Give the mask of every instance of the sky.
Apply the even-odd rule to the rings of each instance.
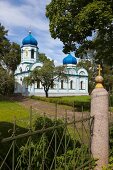
[[[62,52],[63,47],[63,43],[58,39],[52,39],[49,30],[49,21],[46,17],[45,15],[46,9],[45,9],[47,4],[49,4],[51,0],[0,0],[0,21],[3,26],[5,26],[6,30],[8,30],[8,38],[11,42],[15,42],[21,45],[22,45],[22,40],[27,36],[29,31],[31,31],[33,36],[37,39],[38,43],[39,51],[41,53],[45,53],[47,57],[48,57],[54,60],[56,65],[57,65],[61,64],[63,59],[66,55]]]

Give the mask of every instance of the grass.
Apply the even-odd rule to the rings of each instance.
[[[72,103],[75,101],[82,102],[89,102],[90,100],[90,96],[69,96],[55,97],[50,97],[46,98],[46,97],[35,96],[31,96],[31,98],[35,99],[49,102],[54,102],[52,103],[56,102],[60,103],[62,100],[62,102],[66,102],[67,104]]]
[[[27,132],[28,130],[27,124],[28,124],[29,111],[20,105],[19,106],[18,102],[14,102],[9,100],[5,100],[3,99],[1,100],[0,101],[0,139],[6,138],[12,136],[13,132],[14,124],[13,125],[14,120],[14,116],[15,116],[17,121],[16,122],[16,135]],[[0,151],[0,155],[4,157],[5,157],[6,153],[7,153],[10,146],[10,142],[6,142],[8,143],[1,143],[0,146],[1,144]],[[24,140],[19,139],[18,142],[20,144],[26,140],[22,139]],[[28,121],[22,121],[22,119],[25,120],[25,119]],[[11,153],[9,155],[10,158],[12,155],[10,155]],[[20,120],[21,118],[21,122]]]
[[[18,102],[15,102],[6,100],[2,100],[1,102],[0,100],[0,122],[10,122],[10,123],[14,122],[14,118],[15,116],[17,120],[22,119],[28,118],[29,116],[29,111],[23,107],[18,104]],[[16,123],[23,126],[25,125],[22,123]]]
[[[14,116],[16,116],[17,122],[16,130],[16,135],[23,133],[28,132],[28,127],[29,110],[28,110],[23,107],[17,102],[6,100],[1,100],[0,103],[0,139],[2,140],[4,138],[11,136],[13,131],[13,124]],[[89,102],[90,99],[89,96],[81,96],[79,97],[70,97],[54,98],[50,98],[54,100],[54,103],[60,99],[60,103],[62,101],[64,102],[62,103],[63,105],[65,100],[65,104],[69,102],[69,101],[73,103],[75,100],[79,102],[84,101]],[[5,143],[2,143],[1,146],[0,151],[0,155],[4,158],[7,153],[11,143],[9,142]],[[27,140],[27,138],[22,138],[24,139],[20,139],[16,140],[16,143],[18,147],[19,147],[25,144]],[[72,138],[74,134],[73,130],[73,127],[71,126],[69,126],[68,129],[71,136]],[[9,166],[11,162],[12,151],[11,151],[8,157],[7,161],[9,161]],[[77,132],[76,133],[76,138],[79,139]],[[81,127],[79,127],[79,130],[81,135]],[[84,135],[84,139],[86,139],[85,134]],[[17,121],[20,119],[21,119],[21,121]],[[16,156],[15,154],[15,160],[16,158],[17,154]],[[50,97],[49,99],[46,99],[49,101]],[[27,121],[27,125],[26,123]]]

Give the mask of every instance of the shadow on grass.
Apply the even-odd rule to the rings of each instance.
[[[0,101],[10,101],[14,102],[15,101],[22,102],[23,100],[27,100],[28,98],[29,97],[23,96],[20,94],[15,94],[8,96],[4,96],[0,95]]]
[[[11,169],[12,165],[12,161],[13,149],[10,150],[10,153],[9,150],[12,144],[12,141],[4,142],[2,143],[1,141],[6,138],[11,137],[13,133],[14,124],[13,123],[5,122],[0,122],[0,167],[1,165],[7,154],[8,154],[7,158],[4,165],[1,170],[7,170]],[[14,156],[16,161],[18,154],[18,150],[23,144],[24,146],[27,140],[27,138],[21,138],[23,139],[19,139],[15,141],[15,154]],[[16,135],[17,135],[28,132],[28,129],[21,127],[16,125]],[[7,153],[9,152],[9,154]]]

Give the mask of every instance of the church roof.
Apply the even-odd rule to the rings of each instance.
[[[63,59],[63,65],[72,64],[77,64],[77,59],[70,54],[68,56]]]
[[[32,36],[31,31],[29,31],[29,35],[23,39],[22,44],[25,45],[29,45],[27,44],[32,45],[38,46],[37,45],[38,43],[36,39]]]

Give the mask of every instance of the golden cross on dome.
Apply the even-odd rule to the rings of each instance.
[[[98,69],[97,67],[98,72],[98,76],[100,76],[102,70],[101,65],[98,65]]]

